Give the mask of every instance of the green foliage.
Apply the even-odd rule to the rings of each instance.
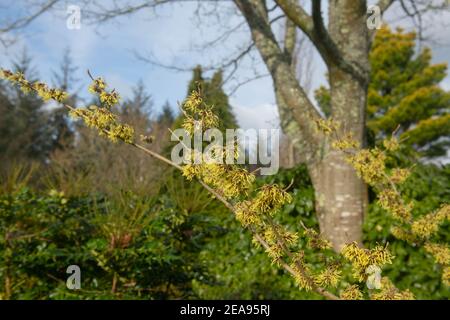
[[[108,199],[101,196],[81,196],[67,197],[55,191],[48,194],[39,194],[25,187],[18,178],[12,178],[0,196],[0,290],[2,297],[6,298],[5,277],[11,278],[10,298],[27,299],[163,299],[186,298],[217,299],[321,299],[317,294],[300,290],[285,272],[274,268],[267,254],[253,246],[250,232],[245,231],[225,207],[213,199],[196,182],[188,185],[179,179],[177,172],[169,172],[159,194],[151,198],[121,192]],[[429,254],[393,237],[389,231],[393,218],[376,204],[372,202],[365,223],[365,243],[369,246],[374,243],[389,244],[389,249],[395,257],[392,264],[382,270],[401,289],[409,288],[417,298],[445,299],[449,297],[449,289],[442,285],[440,279],[441,271]],[[291,184],[290,191],[294,199],[277,217],[277,221],[293,230],[302,230],[298,223],[301,219],[307,227],[318,228],[318,223],[314,211],[314,192],[305,166],[299,166],[292,169],[281,169],[278,175],[258,178],[258,184],[275,183],[284,186]],[[431,165],[417,167],[402,188],[408,198],[416,201],[416,215],[424,214],[450,199],[449,189],[450,171],[448,166],[442,168]],[[304,237],[300,237],[299,243],[312,270],[323,268],[324,261],[337,258],[331,250],[319,254],[308,246]],[[68,290],[65,285],[67,265],[78,264],[82,271],[82,289],[77,291]],[[448,226],[443,226],[439,235],[440,240],[448,243],[450,236]],[[350,283],[352,277],[350,268],[343,268],[343,283]],[[117,283],[113,293],[112,289],[115,276]],[[17,172],[16,176],[27,176],[22,172]]]
[[[63,148],[63,143],[71,140],[72,136],[72,132],[68,126],[66,113],[59,108],[52,110],[45,110],[43,100],[35,94],[27,94],[20,89],[0,80],[0,160],[3,162],[9,162],[14,161],[21,162],[30,160],[43,162],[47,159],[52,151]],[[21,58],[14,62],[13,70],[21,72],[31,79],[36,79],[36,73],[32,66],[32,60],[25,51]]]
[[[289,275],[273,266],[271,260],[263,250],[254,247],[250,231],[244,229],[231,213],[225,211],[225,216],[218,222],[222,228],[222,236],[212,240],[203,248],[201,255],[208,264],[208,268],[213,276],[214,281],[207,283],[199,283],[194,280],[194,287],[200,298],[207,299],[321,299],[316,293],[301,291]],[[288,225],[294,229],[298,227],[298,222],[301,218],[308,226],[316,226],[317,222],[314,212],[314,192],[305,167],[300,166],[293,169],[281,169],[276,176],[268,176],[258,180],[258,186],[268,183],[275,183],[287,186],[294,180],[291,188],[293,200],[289,205],[285,206],[280,216],[283,224]]]
[[[394,220],[374,201],[370,205],[364,228],[365,243],[380,243],[389,245],[389,249],[395,257],[392,264],[385,267],[384,272],[400,289],[410,289],[417,299],[448,299],[450,295],[450,288],[445,286],[441,281],[442,267],[436,264],[432,256],[420,247],[416,247],[397,239],[389,232]],[[408,200],[413,200],[415,204],[415,215],[419,216],[430,212],[444,203],[448,203],[450,199],[450,166],[439,167],[432,165],[414,167],[412,174],[402,186],[402,191]],[[450,229],[447,222],[440,230],[437,237],[438,242],[446,243],[450,242]]]
[[[76,197],[67,198],[61,193],[52,190],[49,195],[38,195],[25,187],[11,193],[0,195],[0,282],[2,286],[0,291],[3,298],[26,299],[103,299],[107,298],[124,299],[130,298],[141,299],[182,298],[192,297],[191,282],[193,278],[204,278],[204,268],[192,253],[186,254],[186,240],[179,212],[161,199],[159,203],[154,199],[138,198],[130,194],[122,194],[121,198],[112,201],[102,198]],[[82,289],[78,291],[68,290],[65,285],[66,269],[71,264],[80,265],[82,276]]]

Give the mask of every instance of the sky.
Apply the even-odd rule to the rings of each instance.
[[[211,11],[206,3],[200,14],[196,14],[197,4],[192,2],[164,6],[154,11],[148,10],[100,24],[90,24],[81,6],[81,28],[77,30],[69,30],[66,24],[67,17],[66,4],[82,5],[80,1],[73,0],[65,3],[50,13],[45,13],[28,26],[16,34],[17,42],[8,48],[0,47],[0,64],[4,67],[11,67],[11,61],[19,56],[26,47],[42,80],[50,82],[52,77],[52,71],[56,70],[64,52],[68,48],[74,63],[78,68],[76,76],[79,80],[79,93],[85,98],[89,81],[86,72],[88,68],[94,76],[103,76],[109,85],[126,97],[131,96],[133,86],[141,79],[154,100],[154,114],[156,115],[167,100],[176,111],[178,102],[184,99],[191,73],[171,70],[144,61],[136,56],[150,57],[159,63],[187,69],[198,64],[207,65],[216,65],[225,58],[232,56],[249,43],[250,37],[242,18],[236,15],[234,5],[228,1],[222,1],[219,5],[219,12]],[[234,91],[229,99],[241,127],[246,128],[272,128],[278,126],[278,115],[270,77],[266,76],[241,86],[235,91],[237,81],[244,81],[253,77],[255,73],[267,76],[267,71],[258,54],[255,50],[251,56],[241,62],[236,73],[237,80],[227,83],[224,88],[229,92]],[[442,16],[431,17],[426,23],[433,20],[433,24],[428,24],[427,35],[432,35],[434,42],[426,43],[433,48],[434,62],[450,62],[450,38],[448,30],[441,25],[440,21],[450,21],[448,12]],[[11,0],[2,0],[3,5],[0,9],[0,21],[12,19],[21,13],[23,3]],[[314,89],[325,82],[325,68],[318,55],[314,53],[312,61],[313,69],[311,82]],[[400,15],[398,8],[392,8],[384,19],[393,25],[403,25],[410,29],[411,25],[407,20],[397,20]],[[217,38],[226,30],[242,23],[231,35],[221,39],[214,46],[205,48],[205,44]],[[441,83],[446,89],[450,89],[450,76]],[[274,16],[280,13],[274,12]]]

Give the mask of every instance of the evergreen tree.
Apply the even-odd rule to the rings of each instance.
[[[151,111],[153,103],[151,96],[147,91],[142,80],[139,80],[135,87],[132,89],[133,93],[132,97],[124,101],[121,107],[120,113],[123,118],[124,122],[131,122],[135,125],[141,130],[147,131],[151,125],[150,120]]]
[[[226,129],[233,129],[238,127],[238,124],[229,104],[228,97],[222,88],[223,78],[221,70],[216,71],[213,75],[211,79],[203,79],[203,72],[201,66],[197,66],[193,71],[193,76],[188,85],[188,89],[187,96],[194,90],[200,88],[201,90],[204,102],[208,105],[214,106],[214,111],[219,117],[219,129],[223,131]],[[177,119],[176,125],[181,124],[181,120]]]
[[[68,147],[73,147],[74,139],[74,133],[69,124],[70,120],[67,114],[66,108],[62,106],[57,106],[49,112],[49,128],[52,128],[53,150],[61,150]],[[78,69],[74,64],[71,56],[69,47],[65,51],[58,70],[53,72],[53,85],[71,94],[67,100],[68,104],[75,106],[78,98],[76,93],[71,93],[74,90],[78,80],[75,76]]]
[[[163,125],[167,126],[167,128],[170,128],[172,125],[175,119],[175,117],[172,109],[168,101],[166,101],[162,108],[162,112],[160,114],[157,119],[157,122]]]
[[[44,102],[35,94],[25,94],[18,88],[5,84],[2,91],[2,116],[0,119],[0,153],[2,156],[2,161],[21,161],[29,159],[42,161],[47,157],[51,147],[51,135],[47,129],[47,117],[43,110]],[[37,79],[37,74],[32,66],[30,57],[25,50],[21,57],[13,63],[13,70],[22,72],[27,78],[33,81]]]
[[[3,82],[0,86],[0,111],[2,115],[0,119],[0,146],[1,162],[6,163],[37,161],[47,163],[52,152],[71,144],[73,133],[68,124],[67,111],[61,107],[48,105],[39,97],[33,93],[26,94],[19,89]],[[64,58],[60,69],[55,74],[54,85],[67,90],[72,80],[73,65],[67,53]],[[32,59],[25,50],[19,59],[13,62],[13,70],[22,72],[29,80],[34,81],[38,79],[38,75],[32,64]]]
[[[371,80],[369,88],[367,115],[368,119],[368,142],[373,145],[375,141],[391,134],[398,127],[398,132],[404,140],[403,144],[414,148],[422,156],[431,158],[444,155],[449,145],[450,125],[450,93],[442,89],[439,84],[446,76],[447,64],[431,64],[432,55],[430,48],[425,48],[419,53],[415,54],[416,33],[406,33],[399,29],[395,32],[391,31],[389,27],[384,26],[376,35],[370,55],[371,71]],[[322,86],[316,93],[316,99],[325,114],[329,109],[329,90]]]

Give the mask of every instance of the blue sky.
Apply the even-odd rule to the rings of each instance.
[[[199,46],[214,39],[226,28],[238,24],[241,18],[226,12],[234,9],[232,3],[224,2],[220,4],[222,19],[217,20],[213,14],[204,14],[200,21],[195,15],[196,4],[191,2],[161,7],[156,13],[145,11],[99,25],[89,25],[84,21],[82,12],[82,26],[80,30],[69,30],[66,26],[66,16],[65,7],[61,5],[60,10],[44,14],[19,33],[17,43],[7,49],[0,48],[0,65],[8,67],[12,58],[16,57],[26,48],[32,57],[42,80],[51,81],[51,71],[56,69],[65,48],[70,48],[75,65],[79,67],[77,76],[82,86],[80,93],[84,95],[89,81],[85,72],[88,68],[96,76],[101,75],[125,97],[130,95],[132,86],[141,78],[154,101],[155,114],[167,99],[175,110],[177,101],[181,101],[185,96],[187,83],[192,75],[187,72],[177,72],[154,66],[136,58],[136,52],[144,56],[152,55],[153,59],[167,65],[174,64],[181,67],[189,67],[198,64],[208,65],[220,60],[247,44],[250,36],[244,25],[231,35],[212,48],[205,50],[198,50]],[[240,87],[229,99],[242,127],[247,128],[277,127],[277,114],[271,81],[268,76]],[[255,70],[260,74],[268,73],[255,51],[252,58],[244,60],[238,71],[237,76],[241,81],[253,76]],[[449,38],[447,30],[437,27],[430,31],[441,41],[440,45],[432,44],[435,60],[441,62],[450,60],[449,48],[442,45]],[[2,0],[5,4],[0,13],[0,21],[16,16],[22,7],[16,1]],[[315,54],[312,83],[313,88],[324,82],[325,67]],[[442,85],[450,90],[450,80],[448,76]],[[387,20],[395,20],[396,14],[394,9]],[[232,82],[225,87],[230,91],[236,84]],[[72,0],[68,4],[76,4],[80,1]],[[405,24],[404,20],[396,23]]]

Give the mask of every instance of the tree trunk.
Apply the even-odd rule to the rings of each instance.
[[[354,170],[345,160],[340,152],[332,151],[327,154],[325,158],[310,171],[315,191],[315,197],[316,201],[315,205],[321,231],[325,238],[331,241],[333,248],[338,252],[344,244],[355,241],[361,244],[362,236],[362,226],[365,209],[367,205],[367,189],[365,185],[356,175]]]
[[[329,66],[329,74],[332,118],[341,124],[340,133],[351,132],[355,139],[364,145],[365,135],[365,117],[369,63],[368,59],[369,43],[368,30],[366,26],[366,5],[365,1],[342,0],[344,1],[329,1],[329,34],[344,58],[361,71],[367,78],[364,82],[347,72],[333,65]],[[362,239],[362,225],[367,205],[367,187],[356,174],[354,169],[346,162],[342,152],[333,151],[325,144],[323,151],[324,155],[321,160],[310,166],[310,170],[316,194],[316,207],[321,229],[324,234],[332,243],[335,250],[340,250],[345,243],[356,241],[360,243]]]
[[[316,206],[319,217],[321,231],[332,243],[335,250],[340,250],[345,243],[354,241],[361,242],[363,217],[367,201],[366,187],[349,164],[345,162],[343,154],[330,150],[327,140],[317,133],[315,121],[321,117],[316,111],[310,100],[296,78],[292,66],[292,58],[287,41],[285,51],[281,49],[271,29],[267,9],[264,0],[234,0],[246,19],[251,31],[253,39],[273,79],[282,128],[296,144],[303,157],[303,161],[307,163],[316,193]],[[362,145],[364,140],[365,114],[369,65],[368,60],[369,37],[366,22],[366,0],[332,0],[328,2],[329,16],[328,32],[324,28],[320,10],[320,1],[313,0],[313,16],[311,17],[301,10],[296,1],[280,0],[276,3],[283,8],[285,14],[305,32],[321,54],[328,67],[331,95],[331,116],[342,124],[341,132],[350,132]]]

